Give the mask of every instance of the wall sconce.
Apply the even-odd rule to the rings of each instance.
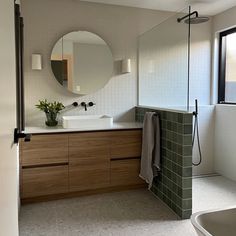
[[[131,59],[123,59],[121,63],[122,63],[121,66],[121,72],[124,73],[131,73]]]
[[[40,54],[32,54],[32,70],[42,70],[42,55]]]

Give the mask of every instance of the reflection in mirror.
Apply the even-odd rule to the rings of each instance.
[[[51,67],[54,75],[56,79],[60,84],[71,92],[77,94],[83,95],[90,94],[104,87],[110,79],[112,75],[113,69],[113,60],[112,55],[110,49],[104,40],[97,35],[86,31],[76,31],[67,34],[60,38],[54,46],[51,56]]]

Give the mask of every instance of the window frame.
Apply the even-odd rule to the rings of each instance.
[[[236,101],[234,102],[226,102],[225,99],[225,84],[226,74],[225,76],[226,68],[226,36],[231,34],[236,33],[236,27],[233,28],[219,33],[219,54],[218,75],[218,104],[231,104],[236,105]]]

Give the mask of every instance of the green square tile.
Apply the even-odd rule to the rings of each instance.
[[[177,124],[177,131],[179,134],[183,134],[183,126],[184,128],[183,124]]]
[[[176,156],[177,158],[177,164],[181,166],[182,166],[182,164],[183,156],[177,154]]]
[[[171,204],[171,208],[175,213],[177,211],[177,207],[175,203],[172,201]]]
[[[169,160],[165,158],[163,158],[162,161],[162,165],[163,167],[167,167],[168,169],[167,164],[168,160],[171,164],[170,160]]]
[[[169,169],[165,169],[168,171],[166,171],[166,175],[170,180],[171,178],[171,171]]]
[[[177,191],[177,196],[181,198],[182,198],[182,188],[178,186]]]
[[[170,171],[172,168],[172,162],[168,159],[166,159],[165,164],[163,162],[163,165],[167,166],[165,167],[168,168]]]
[[[172,155],[171,151],[167,149],[166,152],[166,157],[171,160]]]
[[[182,155],[183,153],[183,146],[181,145],[177,145],[177,154]]]
[[[163,148],[167,148],[167,143],[166,139],[162,139],[161,142],[162,149]]]
[[[183,144],[186,145],[192,145],[192,135],[184,135],[183,138]]]
[[[192,167],[186,167],[188,168],[183,168],[182,171],[182,176],[185,177],[192,177]]]
[[[180,176],[182,176],[182,167],[178,165],[177,164],[177,169],[176,173]]]
[[[182,197],[183,199],[187,199],[192,198],[192,189],[182,189]]]
[[[153,194],[157,195],[157,192],[158,190],[153,184],[150,190]]]
[[[182,218],[182,209],[180,207],[176,206],[176,211],[175,211],[178,216]]]
[[[163,147],[162,146],[161,152],[162,156],[166,157],[166,149]]]
[[[165,177],[167,177],[167,169],[163,164],[162,172]]]
[[[163,184],[164,187],[164,183],[166,186],[168,183],[168,181],[167,176],[166,178],[163,174],[163,182],[162,180]]]
[[[167,119],[168,121],[172,121],[172,112],[167,112]]]
[[[177,133],[173,132],[172,133],[172,141],[176,143],[177,143]]]
[[[182,209],[182,198],[178,196],[176,196],[175,199],[175,203],[178,207]]]
[[[191,125],[187,124],[189,125],[184,125],[184,131],[183,129],[184,134],[192,134],[192,125]]]
[[[172,132],[168,130],[167,129],[166,136],[168,140],[171,140],[172,134]]]
[[[168,197],[164,195],[163,197],[163,201],[170,207],[171,207],[171,201]]]
[[[163,191],[162,191],[167,197],[167,187],[164,183],[163,187]]]
[[[172,152],[172,159],[171,157],[172,163],[173,161],[176,165],[177,163],[177,153],[176,152]],[[177,145],[176,144],[176,146],[177,146]]]
[[[167,149],[171,150],[172,146],[172,145],[171,141],[167,141]]]
[[[167,196],[170,200],[172,197],[172,193],[170,189],[168,187],[167,192]]]
[[[167,130],[170,130],[171,132],[172,128],[172,122],[168,120],[167,123]]]
[[[192,199],[185,199],[187,200],[182,200],[182,206],[181,207],[183,210],[192,209]]]
[[[172,181],[172,190],[174,194],[175,192],[176,196],[178,191],[178,186],[174,183]]]
[[[170,208],[171,206],[171,201],[168,197],[167,195],[166,203]]]
[[[177,171],[177,166],[173,161],[171,164],[173,166],[171,167],[172,173],[173,171],[172,176],[171,178],[173,179],[173,173],[175,174]]]
[[[176,182],[177,176],[172,170],[172,174],[171,179],[175,184]],[[173,165],[176,165],[172,163],[172,168],[173,170]]]
[[[162,172],[156,177],[158,184],[160,184],[161,185],[163,180],[163,176]]]
[[[162,119],[166,120],[167,118],[167,112],[165,111],[163,111],[162,115]]]
[[[166,130],[162,130],[161,133],[161,137],[165,139],[166,137],[167,139],[167,131]]]
[[[177,144],[178,144],[182,145],[183,143],[183,137],[185,137],[180,134],[177,134]]]
[[[163,185],[160,181],[157,185],[157,189],[161,191],[162,193],[163,191]]]
[[[186,124],[192,124],[193,122],[193,115],[191,114],[184,114],[183,117],[183,123]]]
[[[165,120],[161,120],[161,127],[162,129],[166,129],[167,127],[167,121]]]
[[[173,113],[172,120],[174,122],[178,122],[178,113]]]
[[[178,144],[176,142],[175,144],[175,140],[172,144],[172,152],[177,153],[177,148]]]
[[[178,123],[183,123],[183,114],[182,113],[178,113]]]
[[[189,219],[190,218],[192,214],[192,210],[185,210],[187,211],[182,211],[181,218],[182,219]]]
[[[161,191],[157,190],[156,194],[162,201],[163,199],[163,193]]]
[[[188,167],[192,166],[192,156],[183,156],[182,159],[183,163],[182,161],[182,166],[184,167]]]
[[[178,123],[172,123],[172,130],[173,132],[177,132],[178,129],[176,128],[178,127],[177,124]]]
[[[190,178],[182,178],[182,185],[181,183],[182,188],[192,188],[192,177],[188,177]]]
[[[175,176],[177,176],[176,181],[175,183],[179,186],[181,186],[182,180],[181,176],[177,175]]]
[[[191,156],[192,154],[192,146],[188,145],[190,146],[185,145],[187,146],[183,146],[183,148],[182,152],[184,156]]]

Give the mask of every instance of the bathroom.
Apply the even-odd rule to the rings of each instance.
[[[2,83],[1,90],[2,98],[0,104],[2,115],[0,125],[1,134],[0,145],[2,151],[0,165],[0,236],[53,235],[196,235],[194,217],[190,220],[192,213],[234,207],[236,200],[236,188],[234,134],[236,130],[234,122],[236,114],[235,101],[225,94],[228,90],[221,89],[222,70],[222,42],[227,35],[233,34],[236,26],[236,1],[213,1],[156,1],[84,0],[44,0],[38,1],[22,0],[17,2],[20,6],[20,13],[24,20],[22,70],[18,66],[16,58],[14,11],[14,1],[1,0],[0,17],[1,58]],[[72,32],[83,32],[100,40],[107,49],[109,59],[106,63],[107,80],[88,92],[81,92],[82,86],[78,86],[72,92],[61,85],[52,68],[52,60],[57,61],[54,50],[57,44],[61,48],[67,44],[62,39]],[[159,116],[160,122],[162,151],[161,173],[154,182],[151,189],[139,178],[143,120],[146,112],[154,112]],[[46,115],[35,106],[46,99],[50,102],[62,103],[65,107],[60,112],[57,126],[49,127],[45,125]],[[90,128],[65,128],[66,117],[86,117],[78,123],[90,122]],[[195,10],[201,16],[208,17],[207,21],[197,24],[186,24],[185,20],[196,16]],[[90,72],[94,80],[99,77],[98,71],[94,72],[93,59],[80,69]],[[99,127],[90,119],[100,115],[110,128]],[[82,160],[82,168],[77,172],[78,163],[77,156],[78,151],[90,159],[89,164]],[[17,72],[23,74],[23,84],[16,83]],[[19,144],[13,144],[14,130],[17,126],[19,130],[14,136],[19,138]],[[196,116],[198,121],[195,131],[195,140],[192,150],[192,139]],[[195,98],[198,102],[198,116],[192,114],[196,111]],[[181,141],[176,148],[175,141],[179,136]],[[180,22],[176,19],[187,16]],[[197,127],[199,131],[199,146],[198,144]],[[55,171],[46,173],[46,168]],[[179,146],[183,152],[176,152]],[[68,177],[69,168],[73,169]],[[235,49],[232,45],[232,57]],[[20,112],[16,107],[24,108]],[[174,152],[176,159],[171,159]],[[80,148],[78,142],[85,146]],[[24,97],[18,91],[24,92]],[[213,233],[209,235],[224,235]]]

